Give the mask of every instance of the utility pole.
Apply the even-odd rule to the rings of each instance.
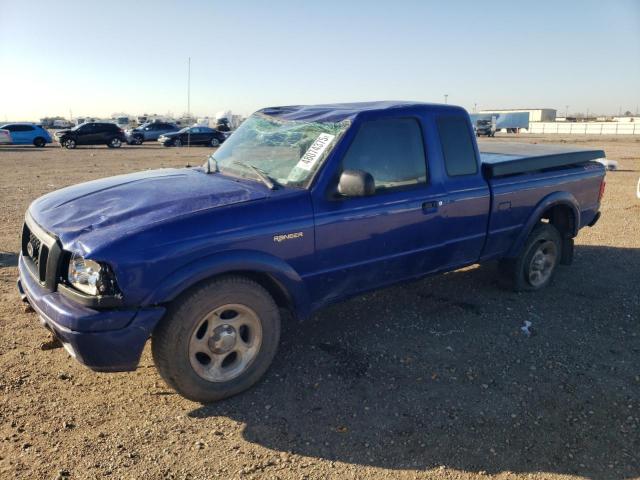
[[[473,110],[475,114],[477,111],[477,103],[474,103],[474,110]]]
[[[585,121],[588,121],[589,117],[589,108],[587,108],[586,111],[586,116]]]
[[[444,94],[444,103],[447,104],[448,98],[448,94]]]
[[[190,119],[190,71],[191,59],[192,58],[188,57],[188,75],[187,96],[187,114],[189,121]],[[186,146],[190,147],[190,133],[191,125],[189,126],[188,135],[188,145]]]
[[[569,105],[565,105],[565,120],[567,119],[568,115],[568,111]]]

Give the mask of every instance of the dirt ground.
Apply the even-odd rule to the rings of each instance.
[[[518,136],[525,142],[562,142],[603,147],[621,169],[607,174],[607,187],[600,223],[578,235],[574,265],[561,268],[551,288],[532,294],[516,294],[498,288],[494,265],[474,267],[361,296],[321,311],[305,324],[286,327],[277,357],[266,378],[253,389],[230,400],[203,407],[174,394],[157,375],[147,348],[136,373],[97,374],[74,362],[62,348],[44,352],[40,347],[49,337],[33,313],[26,313],[15,288],[20,230],[26,208],[37,196],[73,183],[142,169],[203,163],[208,148],[168,149],[152,145],[114,150],[101,147],[67,151],[51,146],[44,149],[0,147],[0,478],[50,479],[54,478],[181,479],[232,478],[314,479],[318,478],[461,479],[483,478],[518,479],[580,478],[613,479],[640,478],[640,202],[635,195],[640,168],[640,137]],[[534,334],[526,337],[519,327],[531,320]]]

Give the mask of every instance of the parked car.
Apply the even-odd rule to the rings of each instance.
[[[490,119],[481,119],[477,120],[475,130],[477,136],[479,137],[481,136],[494,137],[496,132],[496,125],[494,120]]]
[[[181,129],[177,125],[167,122],[150,122],[133,129],[127,130],[125,132],[127,143],[137,145],[141,145],[144,141],[157,140],[162,135],[169,133],[177,132]]]
[[[222,132],[208,127],[200,126],[193,126],[184,128],[178,132],[163,134],[157,140],[166,147],[174,146],[179,147],[183,145],[208,145],[213,147],[217,147],[225,141],[227,137]]]
[[[125,140],[125,135],[123,130],[113,123],[105,122],[92,122],[88,123],[84,123],[71,129],[58,131],[55,135],[60,145],[72,150],[78,145],[99,145],[104,144],[111,148],[119,148]]]
[[[11,135],[9,130],[1,129],[0,130],[0,144],[11,144],[12,140]]]
[[[209,403],[249,389],[266,372],[278,348],[282,309],[299,321],[328,304],[380,287],[491,260],[500,260],[502,276],[517,290],[537,291],[549,285],[559,265],[572,264],[574,238],[581,228],[596,224],[604,188],[605,167],[592,160],[604,157],[604,151],[492,142],[479,154],[468,113],[460,107],[414,103],[376,102],[354,104],[272,107],[252,115],[201,167],[145,171],[99,180],[54,191],[34,201],[26,212],[19,263],[19,292],[75,359],[98,371],[135,370],[148,338],[157,368],[167,384],[189,399]],[[546,300],[532,295],[530,304]]]
[[[40,148],[46,146],[46,144],[51,143],[52,139],[47,130],[39,125],[31,123],[12,123],[10,124],[0,125],[0,129],[9,131],[11,136],[11,143],[15,145],[33,145]]]

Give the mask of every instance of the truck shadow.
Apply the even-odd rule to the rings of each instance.
[[[18,265],[18,254],[11,252],[0,251],[0,268],[10,267],[14,267]]]
[[[223,415],[245,423],[244,438],[270,449],[323,459],[394,469],[430,469],[442,466],[467,472],[544,472],[602,478],[626,478],[640,476],[640,384],[638,356],[640,352],[640,249],[577,246],[574,266],[561,268],[552,286],[538,293],[518,294],[497,288],[495,265],[471,268],[371,293],[323,310],[306,324],[285,329],[279,353],[265,380],[253,389],[227,401],[195,409],[190,414],[193,419]],[[524,320],[532,323],[529,336],[521,329]]]

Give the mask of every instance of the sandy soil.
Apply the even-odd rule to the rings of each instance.
[[[19,235],[25,210],[34,198],[68,184],[136,170],[203,162],[208,148],[166,149],[152,145],[111,150],[104,147],[67,150],[0,147],[0,458],[0,478],[167,478],[186,479],[215,478],[399,478],[460,479],[483,478],[637,478],[640,474],[640,203],[634,194],[640,171],[640,138],[532,136],[517,137],[525,142],[563,142],[604,147],[609,157],[620,161],[620,171],[608,173],[602,220],[578,236],[574,265],[561,268],[552,287],[536,294],[516,294],[498,288],[494,265],[475,267],[362,296],[321,311],[305,324],[286,326],[278,356],[263,382],[238,397],[208,407],[190,402],[173,393],[157,375],[147,349],[136,373],[96,374],[76,363],[61,349],[43,351],[40,347],[48,336],[33,313],[25,313],[15,287]],[[532,321],[535,335],[527,337],[519,330],[525,320]]]

